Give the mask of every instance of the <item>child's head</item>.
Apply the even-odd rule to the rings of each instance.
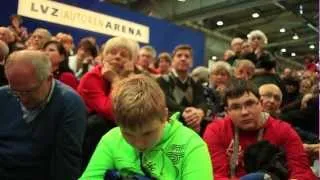
[[[163,130],[167,120],[167,111],[164,92],[163,92],[157,82],[149,77],[142,75],[134,75],[123,80],[116,84],[112,92],[112,96],[113,110],[116,121],[121,130],[122,134],[129,144],[141,151],[150,148],[158,142],[162,136]]]

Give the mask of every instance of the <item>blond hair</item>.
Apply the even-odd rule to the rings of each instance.
[[[232,68],[230,64],[226,62],[222,61],[216,61],[218,62],[214,62],[211,67],[210,70],[210,74],[224,72],[226,72],[230,78],[232,75]]]
[[[151,78],[141,74],[137,75],[133,75],[118,82],[113,89],[111,97],[112,97],[112,102],[113,110],[116,121],[119,126],[126,128],[135,129],[139,128],[144,125],[148,121],[159,120],[163,121],[167,119],[165,96],[162,90],[156,81]]]
[[[130,60],[134,60],[134,62],[137,58],[139,49],[139,44],[136,42],[132,40],[122,37],[114,37],[110,39],[102,46],[104,46],[103,50],[102,55],[104,55],[112,50],[112,49],[117,48],[124,48],[128,50],[130,55]]]

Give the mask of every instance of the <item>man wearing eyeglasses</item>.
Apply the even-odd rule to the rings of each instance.
[[[265,84],[259,87],[259,89],[260,100],[264,111],[269,113],[274,116],[277,117],[280,115],[280,108],[282,101],[282,93],[280,89],[277,85],[273,84]]]
[[[5,72],[9,85],[0,88],[0,115],[1,119],[0,132],[0,179],[16,179],[37,180],[48,179],[52,180],[56,179],[62,180],[77,179],[80,174],[82,145],[85,129],[85,123],[86,113],[85,106],[81,99],[73,90],[54,79],[51,73],[51,64],[49,58],[43,53],[39,51],[27,50],[13,52],[9,57],[5,65]]]
[[[204,134],[204,139],[208,145],[211,156],[215,178],[215,180],[219,180],[238,179],[246,174],[244,167],[243,155],[248,146],[262,140],[266,140],[275,145],[284,149],[285,153],[286,153],[287,167],[289,174],[289,179],[307,179],[313,180],[315,178],[309,166],[308,162],[307,155],[304,151],[302,143],[298,135],[289,124],[280,120],[276,119],[268,114],[263,112],[263,108],[261,104],[260,97],[257,90],[249,82],[242,80],[235,80],[230,84],[225,93],[225,108],[227,115],[224,120],[216,121],[212,122],[207,128]]]

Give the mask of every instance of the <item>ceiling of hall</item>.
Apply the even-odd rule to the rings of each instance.
[[[105,0],[105,1],[122,5],[139,12],[159,18],[166,19],[180,25],[185,25],[204,32],[207,34],[212,34],[217,35],[228,41],[235,37],[245,37],[251,30],[260,29],[267,35],[269,41],[268,48],[272,52],[280,54],[280,50],[284,48],[288,51],[280,55],[290,57],[292,52],[296,52],[296,59],[306,54],[316,54],[318,47],[318,33],[319,35],[318,22],[319,17],[318,8],[318,0],[186,0],[182,2],[175,0]],[[251,14],[257,12],[260,16],[254,19]],[[218,26],[216,22],[220,20],[223,21],[223,26]],[[281,28],[285,28],[287,32],[281,33],[280,31]],[[295,34],[300,38],[298,39],[292,39]],[[309,45],[316,46],[312,49]]]

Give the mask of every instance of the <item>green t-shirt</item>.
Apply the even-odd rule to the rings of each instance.
[[[210,157],[207,146],[200,136],[190,129],[184,126],[178,121],[179,113],[176,113],[171,117],[169,122],[166,124],[163,135],[160,142],[151,149],[144,152],[142,154],[129,144],[126,141],[122,135],[119,127],[114,128],[102,137],[85,171],[80,179],[83,180],[99,180],[104,178],[104,175],[107,170],[116,170],[123,175],[127,175],[134,173],[144,175],[143,171],[141,169],[141,160],[143,165],[151,175],[157,179],[170,180],[195,180],[193,179],[209,180],[213,180],[213,172]]]

